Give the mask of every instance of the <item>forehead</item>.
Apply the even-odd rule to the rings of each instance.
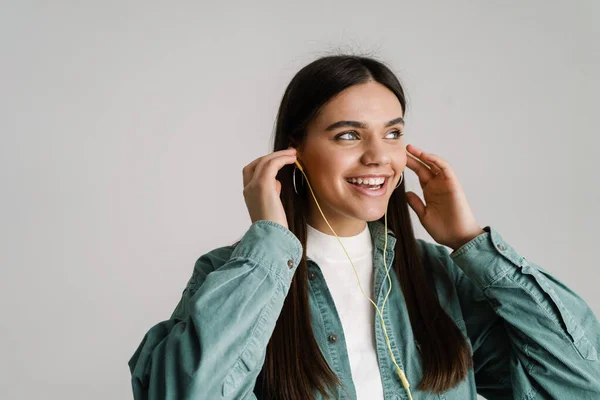
[[[382,124],[403,115],[402,107],[398,99],[393,92],[384,86],[376,82],[369,82],[352,86],[346,89],[330,100],[322,109],[320,114],[314,122],[318,125],[333,122],[340,120],[355,120]]]

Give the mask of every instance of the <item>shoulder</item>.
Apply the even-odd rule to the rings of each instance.
[[[416,239],[418,249],[422,264],[427,269],[439,275],[441,269],[447,272],[450,267],[448,264],[452,261],[449,255],[449,252],[445,246],[435,243],[429,242],[423,239]]]
[[[448,251],[445,247],[440,244],[429,242],[423,239],[417,239],[417,246],[423,267],[427,268],[436,274],[440,272],[440,269],[445,270],[449,269],[447,265],[449,260],[451,261]]]
[[[464,273],[454,261],[448,248],[437,243],[433,243],[422,239],[416,239],[417,242],[419,253],[423,263],[426,267],[436,271],[442,269],[455,281],[459,280],[463,278]]]
[[[429,259],[433,258],[438,259],[443,259],[449,256],[448,251],[445,246],[435,243],[430,242],[423,239],[416,239],[417,244],[421,257],[427,258]]]
[[[439,295],[449,295],[454,292],[457,282],[461,280],[464,274],[451,258],[449,250],[444,246],[421,239],[416,240],[421,261],[423,267],[434,282]]]

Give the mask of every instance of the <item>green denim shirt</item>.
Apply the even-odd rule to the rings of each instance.
[[[419,346],[414,337],[405,303],[393,267],[395,236],[389,229],[386,261],[393,284],[383,313],[390,344],[396,360],[408,378],[414,400],[429,399],[463,400],[476,398],[476,392],[490,399],[600,399],[600,363],[597,350],[600,346],[600,322],[583,299],[546,271],[521,255],[505,241],[494,228],[487,226],[482,233],[449,255],[446,247],[417,239],[425,268],[430,268],[436,276],[435,282],[441,305],[462,331],[472,350],[474,366],[461,384],[442,394],[417,391],[416,387],[423,374]],[[129,362],[135,399],[261,399],[255,392],[255,383],[264,362],[267,346],[302,255],[302,244],[290,230],[272,221],[260,220],[252,224],[237,245],[217,248],[201,256],[195,264],[193,272],[170,319],[154,325],[146,334]],[[345,392],[340,388],[336,398],[356,397],[341,321],[319,265],[308,257],[310,306],[315,337],[327,362],[343,383]],[[376,348],[385,399],[408,399],[391,359],[379,319],[375,313]],[[367,222],[373,241],[374,283],[374,300],[380,309],[388,289],[383,263],[385,233],[382,221]]]

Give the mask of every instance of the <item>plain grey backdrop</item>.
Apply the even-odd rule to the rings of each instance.
[[[457,172],[479,224],[494,226],[518,252],[555,274],[600,313],[597,268],[600,189],[597,166],[599,155],[600,7],[598,1],[379,1],[308,1],[296,2],[132,2],[4,1],[0,14],[0,73],[1,279],[0,397],[7,399],[55,398],[68,399],[126,399],[132,397],[127,362],[149,328],[170,316],[199,256],[212,248],[233,243],[251,226],[242,194],[242,167],[270,151],[274,119],[285,87],[300,68],[321,55],[348,52],[373,55],[390,64],[405,86],[409,100],[405,141],[446,158]],[[422,194],[414,173],[407,169],[407,188]],[[412,213],[419,237],[431,240]]]

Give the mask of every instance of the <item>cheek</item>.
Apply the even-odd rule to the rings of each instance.
[[[407,157],[408,157],[405,152],[403,152],[394,157],[393,164],[394,169],[398,171],[402,171],[406,167],[407,161]]]
[[[331,185],[332,181],[338,180],[344,176],[346,172],[350,169],[352,163],[344,158],[339,158],[332,155],[325,155],[320,159],[316,170],[318,174],[318,179]]]

